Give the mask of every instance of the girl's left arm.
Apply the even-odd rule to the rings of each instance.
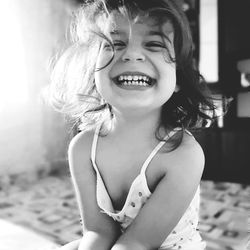
[[[170,154],[171,160],[168,155],[168,160],[165,164],[170,166],[168,166],[164,176],[160,181],[150,198],[140,211],[138,215],[123,235],[121,235],[111,250],[147,250],[158,249],[166,238],[172,231],[179,221],[185,212],[194,196],[200,182],[204,166],[204,155],[200,146],[196,141],[192,140],[192,142],[181,146]]]

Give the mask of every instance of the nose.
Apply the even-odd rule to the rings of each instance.
[[[139,49],[137,46],[128,46],[124,52],[122,56],[122,61],[126,62],[131,61],[145,61],[145,56],[142,51],[140,47]]]

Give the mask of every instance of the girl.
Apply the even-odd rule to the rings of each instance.
[[[204,165],[204,156],[201,148],[189,131],[205,124],[207,120],[211,120],[214,106],[204,93],[198,71],[194,68],[192,54],[192,42],[187,21],[178,0],[101,0],[86,2],[79,10],[72,30],[74,35],[73,44],[57,62],[52,75],[51,98],[55,107],[60,111],[75,117],[81,131],[74,137],[69,146],[69,164],[83,222],[83,238],[68,244],[61,248],[65,250],[111,250],[138,250],[165,249],[202,250],[206,248],[197,229],[199,205],[199,185]]]

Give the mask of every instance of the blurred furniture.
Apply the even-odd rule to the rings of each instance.
[[[206,159],[205,168],[203,178],[205,180],[224,181],[241,183],[250,184],[249,170],[250,168],[250,130],[246,128],[209,128],[195,134],[196,139],[199,141],[204,151]]]

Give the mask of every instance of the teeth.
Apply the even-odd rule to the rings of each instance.
[[[127,80],[128,81],[136,81],[141,80],[149,82],[147,81],[149,81],[149,77],[140,75],[120,75],[118,78],[119,81]]]
[[[142,81],[126,81],[126,80],[122,82],[123,85],[128,86],[148,86],[148,84]]]

